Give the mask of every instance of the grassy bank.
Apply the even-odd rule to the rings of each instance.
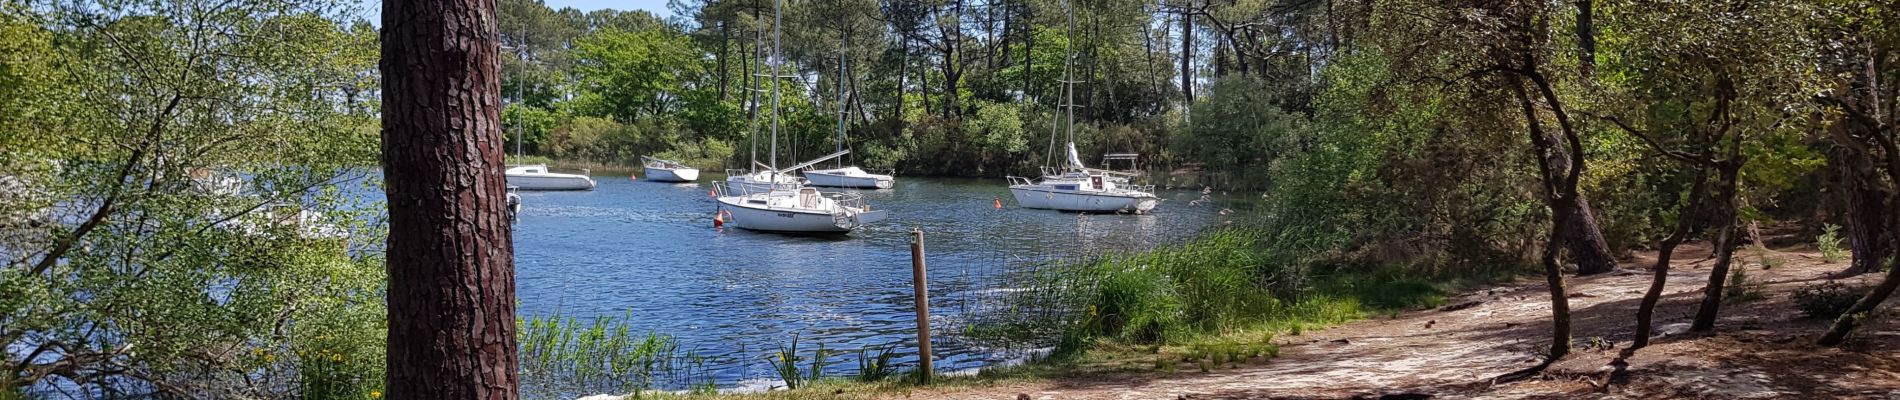
[[[996,319],[988,326],[976,327],[979,336],[1060,336],[1050,363],[1084,364],[1109,360],[1149,359],[1141,365],[1154,369],[1205,368],[1224,363],[1273,357],[1278,352],[1273,340],[1366,317],[1436,306],[1465,282],[1491,281],[1501,277],[1449,276],[1413,271],[1402,266],[1312,262],[1311,257],[1294,257],[1270,245],[1259,233],[1245,229],[1229,228],[1209,232],[1189,242],[1142,252],[1107,256],[1090,261],[1040,270],[1029,280],[1034,286],[1002,312],[1019,314]]]
[[[1113,379],[1106,376],[1194,373],[1271,362],[1280,355],[1279,345],[1312,331],[1355,320],[1390,315],[1407,310],[1440,306],[1450,294],[1467,285],[1512,277],[1509,273],[1480,276],[1448,275],[1398,266],[1314,261],[1306,257],[1290,257],[1272,247],[1257,232],[1244,229],[1223,229],[1205,233],[1191,241],[1148,251],[1101,256],[1088,261],[1045,265],[1018,278],[1023,284],[1001,308],[989,310],[964,334],[978,340],[1054,343],[1051,355],[1022,365],[986,369],[973,375],[938,378],[932,388],[991,385],[1042,379]],[[660,398],[736,398],[745,399],[866,398],[902,396],[918,388],[912,371],[897,371],[884,380],[843,377],[811,379],[793,390],[735,394],[662,394]]]

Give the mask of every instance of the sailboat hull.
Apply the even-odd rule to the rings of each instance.
[[[747,204],[744,197],[725,197],[719,199],[732,218],[727,223],[738,228],[757,231],[794,233],[849,233],[852,227],[841,226],[839,219],[828,213],[779,209]]]
[[[541,174],[507,174],[506,179],[509,185],[516,186],[523,190],[592,190],[595,186],[595,182],[589,177],[571,174],[556,174],[545,173]]]
[[[890,189],[893,185],[894,179],[887,175],[834,173],[829,171],[806,171],[803,175],[809,182],[811,186],[871,189]]]
[[[699,170],[695,169],[677,169],[646,167],[644,171],[647,179],[651,181],[664,182],[691,182],[696,181],[699,175]]]
[[[1019,205],[1026,208],[1081,212],[1099,212],[1103,213],[1122,212],[1133,212],[1144,213],[1153,209],[1160,202],[1157,198],[1150,196],[1128,196],[1047,189],[1028,185],[1015,185],[1009,188]]]

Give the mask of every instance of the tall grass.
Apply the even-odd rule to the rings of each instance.
[[[673,336],[656,333],[634,333],[626,317],[602,316],[586,321],[556,314],[517,321],[520,362],[524,379],[534,383],[542,389],[560,392],[582,391],[638,394],[651,389],[708,386],[712,384],[711,375],[706,372],[707,359],[692,351],[682,351]]]
[[[1365,317],[1369,312],[1412,308],[1442,303],[1444,291],[1436,283],[1398,268],[1344,269],[1317,274],[1300,263],[1277,256],[1253,230],[1228,228],[1207,232],[1192,241],[1142,252],[1110,255],[1083,262],[1044,265],[1015,280],[1024,284],[998,307],[984,311],[966,334],[985,341],[1052,335],[1061,338],[1054,344],[1057,355],[1072,355],[1097,338],[1143,344],[1186,344],[1230,333],[1266,331],[1297,335],[1304,329],[1331,325]]]

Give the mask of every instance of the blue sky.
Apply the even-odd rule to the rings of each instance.
[[[572,7],[584,12],[589,11],[608,8],[624,10],[631,10],[635,9],[646,10],[663,18],[673,15],[667,8],[667,0],[543,0],[544,4],[553,9]],[[381,0],[357,0],[365,12],[365,17],[374,23],[380,22],[380,16]]]

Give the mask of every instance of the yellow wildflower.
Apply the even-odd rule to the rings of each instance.
[[[267,353],[263,355],[263,357],[264,361],[269,362],[274,362],[274,354],[269,354]]]
[[[344,359],[343,358],[341,354],[336,354],[332,355],[332,360],[335,362],[340,362]]]
[[[372,399],[378,399],[382,398],[382,392],[376,390],[372,390],[368,396]]]

